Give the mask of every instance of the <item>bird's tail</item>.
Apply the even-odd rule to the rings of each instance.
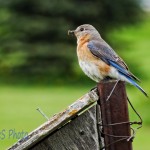
[[[117,63],[111,60],[108,60],[108,61],[110,64],[112,66],[118,70],[119,74],[125,77],[127,81],[128,82],[135,86],[136,87],[147,97],[148,97],[147,93],[133,80],[135,80],[139,81],[139,79],[135,77],[132,73],[129,72],[129,70],[127,70],[123,67],[121,66]]]
[[[148,97],[147,93],[137,84],[134,80],[127,76],[126,77],[130,83],[136,87],[147,97]]]

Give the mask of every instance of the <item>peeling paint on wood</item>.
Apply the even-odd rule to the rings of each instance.
[[[99,139],[96,115],[96,106],[94,106],[88,110],[84,113],[77,117],[72,121],[68,124],[67,124],[62,128],[53,133],[44,139],[40,142],[35,145],[28,150],[40,150],[38,149],[45,150],[98,150],[100,149],[99,145]]]
[[[18,141],[18,142],[8,149],[9,150],[17,150],[30,149],[28,148],[34,145],[41,140],[45,138],[45,137],[64,125],[76,116],[87,108],[91,106],[98,100],[98,96],[96,90],[93,90],[83,96],[71,105],[64,111],[60,113],[55,115],[50,119],[38,128],[32,132],[26,137]]]

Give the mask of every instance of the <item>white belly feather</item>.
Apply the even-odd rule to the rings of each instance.
[[[79,64],[84,73],[90,78],[96,82],[99,82],[105,78],[107,76],[102,75],[102,74],[99,69],[98,66],[97,66],[93,63],[92,62],[84,61],[79,60]],[[109,71],[108,76],[112,78],[117,79],[124,81],[129,82],[127,79],[127,78],[120,74],[119,73],[117,69],[113,67],[111,67],[110,72]]]
[[[84,73],[93,80],[97,82],[98,82],[103,79],[103,77],[100,72],[98,66],[97,66],[93,63],[92,62],[82,61],[80,59],[79,64]]]

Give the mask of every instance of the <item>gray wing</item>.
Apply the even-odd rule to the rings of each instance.
[[[109,65],[113,66],[114,67],[120,72],[138,81],[139,81],[139,79],[133,75],[133,74],[128,71],[128,68],[124,61],[120,58],[110,46],[104,41],[103,40],[99,41],[93,40],[95,41],[90,41],[87,46],[88,46],[88,47],[92,54],[99,58]]]

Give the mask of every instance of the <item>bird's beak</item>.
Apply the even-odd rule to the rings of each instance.
[[[68,35],[74,35],[75,34],[75,30],[68,30]]]

